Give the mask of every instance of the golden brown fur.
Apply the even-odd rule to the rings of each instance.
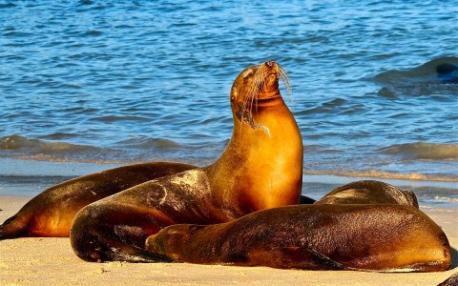
[[[337,205],[322,204],[293,206],[265,210],[253,213],[227,223],[207,226],[199,225],[172,225],[147,238],[146,248],[152,253],[158,254],[179,262],[240,265],[252,266],[257,265],[279,268],[319,269],[337,270],[342,269],[390,272],[395,271],[441,271],[449,269],[451,261],[450,246],[444,233],[431,219],[417,209],[409,206],[381,204]]]
[[[299,203],[302,174],[302,141],[299,130],[293,116],[284,103],[278,88],[278,80],[285,75],[279,65],[273,62],[267,62],[256,66],[251,66],[244,70],[236,79],[231,90],[230,98],[234,121],[233,135],[221,157],[209,166],[195,169],[149,181],[85,207],[76,217],[71,233],[72,246],[79,257],[91,261],[120,260],[137,261],[154,261],[161,258],[144,250],[144,241],[150,235],[171,224],[187,223],[211,224],[229,221],[257,210]]]
[[[0,227],[0,239],[13,238],[23,236],[68,236],[74,217],[79,210],[91,203],[131,187],[156,178],[192,169],[197,167],[188,164],[169,162],[153,162],[149,163],[137,164],[117,168],[72,179],[49,188],[33,198],[12,217],[6,220]]]

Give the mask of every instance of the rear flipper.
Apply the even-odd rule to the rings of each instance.
[[[210,190],[205,188],[207,181],[205,172],[197,169],[149,181],[89,205],[84,208],[77,214],[72,227],[70,236],[73,249],[80,258],[87,261],[109,261],[116,260],[120,261],[141,262],[163,261],[165,256],[145,251],[145,241],[148,236],[156,233],[161,229],[167,226],[185,221],[192,223],[207,223],[213,221],[208,218],[208,205],[203,203],[208,201]],[[192,185],[187,182],[191,178]]]
[[[152,254],[145,252],[143,248],[144,241],[148,235],[157,232],[161,224],[146,212],[142,211],[137,208],[126,205],[105,204],[101,205],[90,205],[86,207],[77,215],[71,231],[71,240],[72,246],[75,252],[81,259],[94,262],[113,261],[144,262],[168,261],[168,259],[160,255]]]

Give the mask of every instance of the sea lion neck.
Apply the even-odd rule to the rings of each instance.
[[[273,91],[264,93],[262,96],[257,99],[254,106],[254,110],[255,112],[265,107],[273,107],[286,108],[285,103],[278,89]]]
[[[246,213],[262,209],[298,203],[302,180],[302,169],[303,151],[302,140],[299,129],[292,114],[287,107],[282,98],[279,96],[268,99],[261,103],[253,114],[253,122],[241,121],[234,113],[234,126],[232,137],[220,158],[213,164],[206,168],[212,188],[218,190],[213,198],[222,210],[226,210],[224,215],[234,218]]]

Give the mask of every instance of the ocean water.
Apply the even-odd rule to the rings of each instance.
[[[228,98],[231,85],[238,73],[247,65],[273,59],[280,63],[288,73],[293,90],[293,99],[286,101],[300,126],[304,145],[304,174],[311,177],[328,176],[373,177],[389,180],[422,180],[431,182],[428,197],[455,203],[458,197],[458,71],[439,69],[444,64],[458,68],[458,6],[455,1],[295,1],[287,3],[276,1],[225,2],[201,1],[0,1],[0,193],[18,193],[26,187],[14,187],[29,171],[11,166],[22,166],[26,169],[38,160],[65,162],[73,166],[82,166],[86,163],[105,164],[94,169],[147,160],[178,160],[204,165],[218,157],[231,134],[232,120]],[[94,170],[84,167],[51,173],[41,166],[32,172],[37,179],[24,180],[37,187],[45,176],[44,187],[60,178]],[[445,182],[446,186],[434,187],[435,182]]]

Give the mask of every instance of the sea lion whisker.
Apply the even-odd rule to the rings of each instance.
[[[256,97],[255,102],[256,112],[258,112],[258,101],[259,103],[258,97]]]
[[[245,96],[243,100],[242,108],[241,113],[240,119],[242,122],[248,119],[246,119],[246,114],[249,100],[249,96]]]
[[[256,100],[256,111],[257,109],[258,96],[261,91],[264,84],[264,77],[262,76],[263,77],[258,77],[256,82],[255,82],[253,86],[253,90],[251,94],[251,97],[250,114],[249,114],[251,126],[254,128],[259,128],[259,125],[257,125],[254,119],[253,114],[253,108],[254,100]]]
[[[244,98],[242,106],[242,110],[241,115],[242,113],[242,118],[241,118],[242,120],[245,115],[247,109],[248,103],[248,99],[246,98]]]
[[[248,122],[252,128],[253,126],[254,128],[254,119],[252,109],[253,103],[253,99],[255,96],[255,94],[254,93],[249,96],[248,101],[249,107],[247,111],[247,118]]]
[[[254,95],[256,94],[252,94],[251,99],[249,112],[250,122],[251,120],[252,124],[255,124],[253,114],[253,107],[254,99],[258,97]]]
[[[292,88],[290,84],[289,79],[285,70],[279,65],[278,64],[279,72],[279,77],[284,83],[287,90],[288,96],[289,99],[292,100],[293,96]]]

